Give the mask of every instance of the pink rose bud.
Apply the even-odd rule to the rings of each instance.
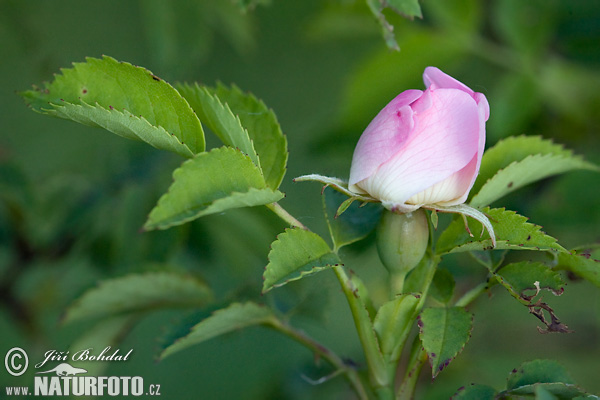
[[[366,193],[382,202],[386,208],[399,212],[411,212],[421,207],[450,206],[464,203],[479,171],[485,140],[485,123],[489,117],[489,105],[484,95],[476,92],[434,67],[426,67],[423,77],[427,90],[408,90],[401,93],[382,109],[368,126],[358,141],[353,157],[349,180],[350,190],[359,193]]]

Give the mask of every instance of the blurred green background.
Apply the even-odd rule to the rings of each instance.
[[[169,82],[233,83],[263,99],[276,113],[289,142],[290,156],[282,204],[311,229],[325,233],[318,185],[293,183],[291,178],[311,172],[347,178],[354,144],[372,117],[401,90],[422,87],[422,70],[432,64],[489,97],[488,146],[509,135],[541,135],[564,144],[600,165],[600,3],[586,0],[423,0],[423,19],[412,21],[386,12],[394,26],[401,52],[387,50],[378,25],[362,1],[338,0],[270,1],[244,13],[232,0],[174,1],[86,1],[0,0],[0,299],[0,356],[15,345],[26,349],[33,359],[50,349],[66,350],[85,333],[100,329],[96,322],[61,326],[60,317],[71,302],[102,279],[153,269],[185,270],[204,279],[214,288],[221,306],[233,297],[259,299],[293,313],[292,322],[355,363],[364,364],[349,312],[333,277],[328,271],[260,298],[261,277],[271,241],[286,227],[264,208],[217,214],[169,231],[139,233],[148,213],[171,181],[171,172],[183,161],[177,156],[88,127],[32,113],[15,93],[46,80],[70,63],[105,54],[147,68]],[[245,399],[351,398],[342,378],[311,387],[301,376],[316,379],[330,372],[323,363],[316,367],[311,353],[285,337],[262,328],[252,328],[207,342],[159,363],[154,362],[163,342],[211,311],[175,310],[145,314],[116,347],[135,350],[129,362],[109,364],[107,375],[140,375],[149,383],[161,383],[162,398]],[[502,387],[509,372],[525,360],[554,357],[567,367],[580,385],[599,394],[598,366],[600,355],[600,292],[587,282],[573,280],[562,297],[545,298],[575,333],[539,335],[536,319],[498,287],[474,305],[475,327],[465,350],[433,383],[425,370],[416,398],[449,398],[458,387],[474,382]],[[528,217],[567,248],[600,241],[600,177],[586,171],[548,179],[497,202]],[[386,274],[376,257],[371,238],[346,250],[347,264],[375,288],[385,285]],[[458,292],[469,289],[487,274],[466,255],[446,258],[442,264],[456,276]],[[0,386],[32,385],[32,371],[18,378],[0,372]],[[525,252],[508,256],[525,260],[533,256]]]

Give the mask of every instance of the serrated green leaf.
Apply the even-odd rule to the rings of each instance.
[[[552,270],[544,264],[539,262],[529,262],[525,261],[516,263],[509,264],[501,268],[496,274],[501,280],[503,285],[507,285],[516,293],[522,297],[534,295],[541,289],[548,289],[556,295],[562,294],[564,290],[564,282],[558,273]],[[526,294],[525,291],[534,291]]]
[[[378,311],[374,321],[374,328],[379,340],[380,348],[383,354],[388,356],[395,353],[399,353],[398,349],[403,345],[414,323],[416,309],[419,303],[419,297],[412,294],[402,294],[381,306]]]
[[[204,305],[212,300],[212,291],[202,282],[190,276],[164,272],[157,273],[134,274],[101,282],[98,287],[89,290],[72,305],[67,311],[64,321],[66,323],[86,318],[99,317],[141,312],[159,308],[198,307]]]
[[[418,0],[386,0],[387,6],[391,8],[398,13],[403,15],[411,19],[415,17],[422,18],[422,14],[420,6]]]
[[[595,259],[589,250],[585,249],[578,250],[573,250],[569,253],[560,253],[558,257],[558,264],[554,269],[570,271],[597,286],[600,287],[600,260]]]
[[[242,124],[247,131],[261,160],[261,166],[267,185],[273,189],[278,189],[285,175],[288,156],[287,140],[281,129],[275,113],[260,100],[250,93],[243,93],[235,84],[230,87],[220,84],[212,90],[214,94],[231,108],[234,114],[238,116]]]
[[[567,251],[558,244],[554,238],[547,235],[542,231],[540,226],[528,223],[526,218],[511,211],[500,208],[494,209],[486,208],[481,211],[487,215],[492,223],[497,239],[496,250],[509,249],[553,251]],[[457,216],[444,232],[439,237],[436,249],[439,254],[444,254],[458,252],[488,250],[492,248],[491,240],[486,235],[480,236],[482,225],[478,222],[469,220],[469,227],[474,236],[470,236],[466,229],[462,218]]]
[[[529,156],[522,160],[514,162],[505,168],[499,171],[490,179],[485,183],[481,189],[472,199],[470,203],[473,207],[480,207],[491,204],[498,199],[530,183],[558,174],[578,169],[584,169],[600,171],[600,169],[594,165],[585,161],[581,157],[547,154],[545,155],[537,154]]]
[[[437,301],[444,304],[448,303],[451,299],[454,291],[455,285],[455,281],[453,276],[450,271],[444,268],[440,268],[436,270],[431,286],[429,290],[429,296],[430,296]]]
[[[160,360],[179,351],[227,333],[247,327],[255,325],[268,324],[274,317],[271,311],[267,308],[251,302],[245,303],[235,303],[224,309],[218,310],[211,316],[194,326],[189,334],[166,348],[160,355]]]
[[[187,161],[173,173],[174,181],[167,193],[162,196],[155,207],[151,212],[145,225],[145,229],[165,229],[175,225],[179,225],[200,217],[234,208],[256,206],[272,203],[280,200],[283,196],[282,192],[272,190],[267,187],[261,174],[250,158],[238,150],[225,147],[214,149],[207,153],[198,154],[195,158]]]
[[[237,148],[250,157],[255,165],[260,168],[260,162],[248,133],[244,128],[239,118],[235,116],[228,105],[222,103],[220,99],[212,94],[206,87],[202,87],[197,84],[191,85],[178,85],[177,88],[196,112],[202,123],[206,124],[219,138],[226,146]]]
[[[531,155],[539,154],[544,155],[550,154],[558,156],[569,157],[573,155],[572,151],[566,149],[562,146],[540,136],[511,136],[507,138],[499,141],[492,147],[485,151],[483,156],[479,173],[475,183],[471,191],[471,197],[478,193],[485,183],[495,175],[499,171],[507,167],[514,162],[522,160]]]
[[[282,132],[274,112],[252,94],[243,92],[235,85],[230,87],[220,84],[215,88],[200,88],[199,86],[181,85],[176,86],[190,102],[194,108],[202,109],[197,98],[200,90],[206,90],[227,107],[240,122],[249,137],[260,160],[260,165],[268,187],[277,190],[285,175],[288,155],[287,146],[287,140]]]
[[[497,392],[494,388],[486,385],[474,384],[459,389],[455,395],[451,397],[451,400],[494,400]]]
[[[98,105],[93,106],[86,103],[74,104],[64,102],[60,105],[50,104],[54,109],[56,116],[74,121],[85,125],[103,128],[124,138],[143,141],[158,149],[170,151],[174,152],[188,158],[193,157],[194,154],[187,145],[183,144],[176,136],[169,133],[162,126],[154,126],[144,118],[135,116],[125,109],[122,112],[115,109],[108,110]]]
[[[264,276],[263,293],[268,291],[275,287],[283,286],[289,282],[294,281],[340,264],[342,262],[337,255],[333,253],[325,241],[318,235],[312,232],[298,228],[288,229],[282,234],[278,235],[277,240],[273,242],[268,256],[269,262],[265,269]]]
[[[428,308],[424,310],[419,317],[420,337],[424,348],[427,353],[432,369],[433,379],[460,353],[466,344],[470,337],[473,323],[473,315],[462,308],[458,307],[450,308]]]
[[[369,203],[362,205],[355,203],[347,208],[344,213],[335,217],[337,211],[343,202],[349,200],[346,196],[335,190],[325,189],[323,195],[323,206],[329,230],[335,249],[337,249],[365,238],[370,232],[374,230],[380,218],[383,207],[379,204]]]
[[[61,75],[56,75],[54,81],[40,89],[31,90],[21,93],[27,103],[37,112],[69,119],[74,116],[82,121],[89,119],[94,126],[113,125],[101,117],[117,117],[120,121],[124,121],[115,113],[106,114],[99,110],[94,115],[95,121],[88,116],[91,107],[99,106],[105,110],[116,110],[146,120],[156,131],[145,129],[145,133],[139,135],[134,131],[120,130],[120,135],[145,141],[152,137],[152,145],[167,143],[166,150],[172,150],[173,142],[165,139],[163,130],[177,138],[181,146],[177,146],[178,154],[188,154],[182,147],[187,147],[192,154],[204,151],[205,144],[203,131],[200,122],[187,102],[172,86],[145,69],[105,56],[101,59],[89,58],[83,63],[74,63],[72,69],[63,69]],[[85,105],[89,107],[75,108],[59,113],[60,107],[66,105]],[[137,122],[132,124],[132,129],[143,125]],[[154,131],[159,138],[153,137]]]

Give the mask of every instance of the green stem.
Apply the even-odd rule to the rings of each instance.
[[[290,224],[291,226],[300,228],[308,231],[308,228],[290,214],[282,207],[276,202],[265,205],[283,220]]]
[[[482,282],[482,283],[473,288],[464,294],[460,299],[456,301],[455,306],[458,307],[465,307],[474,301],[478,297],[483,293],[487,291],[489,287],[489,282]]]
[[[272,327],[310,349],[331,364],[335,369],[344,373],[346,377],[354,389],[360,400],[368,400],[368,396],[363,384],[356,370],[352,367],[346,364],[339,356],[329,349],[304,333],[283,322],[276,318],[274,318],[270,323]]]
[[[409,400],[413,398],[416,386],[421,370],[427,359],[427,354],[421,346],[420,339],[416,336],[413,346],[404,379],[397,393],[396,400]]]
[[[404,283],[407,273],[408,272],[403,271],[399,272],[390,272],[391,298],[399,294],[403,293]]]
[[[384,359],[380,351],[373,326],[367,310],[362,300],[358,295],[358,290],[346,273],[342,266],[336,266],[333,268],[348,302],[355,324],[360,341],[366,358],[371,382],[380,399],[388,398],[387,392],[393,385],[393,376],[390,377],[385,365]]]

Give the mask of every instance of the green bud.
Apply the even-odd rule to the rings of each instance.
[[[399,214],[386,210],[383,213],[377,229],[376,243],[379,255],[382,262],[392,277],[392,284],[393,290],[397,293],[401,292],[405,275],[417,266],[423,257],[427,248],[429,237],[429,227],[425,211],[421,208],[411,213]]]

